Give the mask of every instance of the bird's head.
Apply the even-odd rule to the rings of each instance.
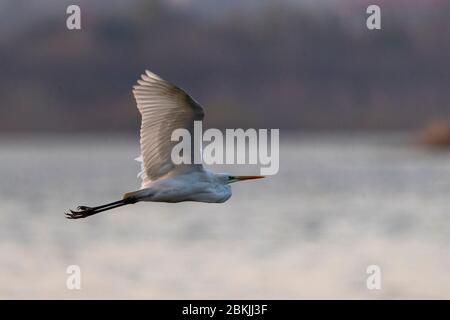
[[[264,178],[264,176],[254,176],[256,175],[250,176],[251,175],[245,176],[241,176],[226,174],[221,174],[221,180],[226,184],[234,183],[235,182],[247,180],[258,179]]]

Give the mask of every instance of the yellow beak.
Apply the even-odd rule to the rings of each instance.
[[[248,180],[254,179],[258,179],[265,178],[265,176],[235,176],[235,179],[239,181]]]

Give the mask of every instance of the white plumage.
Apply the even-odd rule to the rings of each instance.
[[[148,187],[152,180],[156,180],[174,169],[174,165],[171,160],[171,151],[176,142],[171,141],[171,135],[173,131],[179,128],[184,128],[189,130],[193,137],[193,124],[195,120],[203,120],[204,114],[203,108],[182,90],[157,76],[149,71],[145,71],[147,72],[141,76],[142,80],[137,80],[138,84],[133,87],[133,94],[142,117],[140,134],[141,154],[144,169],[140,175],[142,179],[142,188]]]
[[[171,202],[192,201],[221,203],[231,198],[231,190],[230,183],[243,180],[263,178],[259,176],[234,176],[227,174],[215,173],[206,169],[200,164],[185,164],[175,165],[171,159],[172,148],[179,142],[171,140],[172,131],[183,128],[188,130],[194,138],[194,121],[203,121],[204,113],[203,108],[183,90],[164,80],[150,71],[146,71],[137,82],[133,89],[133,93],[142,119],[140,133],[140,141],[141,155],[135,159],[141,163],[141,171],[138,176],[142,179],[141,189],[137,191],[126,193],[122,200],[95,207],[80,206],[77,211],[72,211],[66,214],[69,219],[85,218],[94,214],[121,206],[142,201],[156,201]],[[202,151],[191,148],[191,159],[194,159],[194,154]]]

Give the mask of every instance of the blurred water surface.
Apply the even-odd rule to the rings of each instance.
[[[2,137],[0,141],[0,298],[324,298],[450,298],[450,216],[450,153],[425,150],[414,145],[403,135],[342,135],[282,136],[279,174],[263,180],[233,184],[233,198],[223,204],[182,203],[178,204],[144,203],[122,208],[86,219],[74,221],[64,219],[63,212],[78,205],[94,205],[116,200],[125,192],[138,189],[138,164],[131,160],[138,154],[137,138],[116,136],[94,137]],[[366,288],[366,267],[373,263],[382,268],[382,290],[372,292]],[[73,264],[80,265],[82,274],[82,290],[66,290],[66,267]],[[218,169],[236,173],[257,173],[256,168],[227,167]]]

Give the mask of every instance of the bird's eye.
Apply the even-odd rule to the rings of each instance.
[[[235,177],[233,176],[228,176],[228,180],[230,181],[235,179]]]

